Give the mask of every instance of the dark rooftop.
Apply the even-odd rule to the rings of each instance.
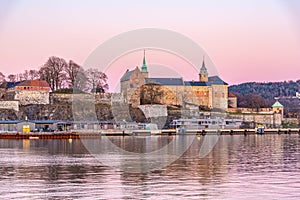
[[[131,78],[130,77],[132,74],[134,70],[130,70],[132,71],[127,71],[123,76],[121,79],[121,82],[126,81],[127,81]]]
[[[208,77],[208,81],[211,85],[215,84],[213,85],[229,85],[227,83],[222,80],[219,76],[211,76],[213,77]]]
[[[22,122],[21,120],[0,120],[0,124],[16,124]]]
[[[58,120],[28,120],[31,122],[37,124],[51,124],[61,122]]]
[[[183,82],[182,78],[146,78],[146,84],[152,84],[165,85],[182,86],[184,82]]]
[[[22,81],[22,82],[17,85],[19,86],[25,86],[40,87],[50,87],[48,83],[44,80],[25,80],[27,81]]]
[[[207,82],[192,81],[186,81],[184,82],[185,86],[208,86],[211,85]]]
[[[20,81],[16,81],[18,82],[6,82],[6,87],[5,85],[6,89],[12,88],[16,86],[22,82]]]

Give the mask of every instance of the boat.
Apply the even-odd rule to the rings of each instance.
[[[231,119],[221,118],[207,118],[201,119],[193,118],[191,119],[176,119],[171,122],[170,126],[176,129],[185,127],[184,128],[187,130],[192,130],[211,129],[235,129],[240,128],[241,124],[242,124],[242,120]]]
[[[265,128],[262,124],[258,124],[255,128],[255,132],[258,134],[264,134]]]

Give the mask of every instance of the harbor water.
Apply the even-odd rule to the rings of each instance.
[[[191,146],[177,159],[168,165],[156,170],[138,173],[131,173],[121,168],[115,168],[102,163],[86,147],[83,141],[79,139],[27,140],[0,139],[0,199],[265,199],[300,199],[300,135],[279,134],[272,135],[221,135],[214,146],[205,156],[199,157],[199,150],[203,144],[204,137],[212,137],[208,135],[200,138],[196,137]],[[175,136],[153,136],[137,138],[132,136],[111,136],[110,140],[124,149],[137,153],[142,153],[146,150],[153,151],[166,145],[173,141]],[[115,158],[108,153],[104,157],[112,163],[116,162]]]

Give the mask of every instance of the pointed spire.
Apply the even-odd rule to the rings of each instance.
[[[145,48],[144,50],[144,55],[143,60],[143,64],[141,68],[142,69],[141,72],[144,73],[148,73],[146,61],[145,52]]]
[[[145,52],[145,48],[144,50],[144,54],[143,61],[143,65],[147,65],[146,64]]]
[[[205,65],[205,57],[203,54],[203,61],[202,66],[200,70],[200,74],[204,74],[207,75],[208,74],[207,69]]]

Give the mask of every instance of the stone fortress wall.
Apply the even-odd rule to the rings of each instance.
[[[249,123],[264,124],[270,127],[277,127],[281,126],[282,122],[282,118],[281,114],[275,113],[271,113],[273,114],[229,114],[230,118],[242,120],[244,122]]]
[[[167,106],[165,105],[140,105],[139,108],[140,109],[142,110],[146,118],[158,117],[162,117],[162,116],[166,117],[168,114],[167,110]]]
[[[109,105],[113,102],[123,102],[122,96],[120,94],[114,93],[115,94],[110,93],[106,93],[86,94],[57,94],[54,93],[50,94],[50,104],[61,103],[72,103],[74,99],[79,99],[89,101],[93,101],[94,104],[105,104]]]
[[[228,107],[228,85],[212,85],[212,96],[211,94],[212,102],[212,107],[215,108],[219,108],[225,110],[223,111],[227,111]]]
[[[127,92],[132,94],[126,96],[131,98],[129,102],[121,93],[107,93],[85,94],[65,94],[49,93],[48,91],[38,90],[27,90],[1,91],[0,109],[19,111],[19,106],[32,105],[42,104],[43,105],[65,103],[73,103],[73,97],[78,98],[84,101],[91,101],[95,104],[118,105],[118,109],[123,104],[127,105],[134,102],[137,106],[139,104],[140,90],[135,87],[131,88],[127,88]],[[228,94],[223,91],[227,91],[227,85],[213,85],[211,90],[207,87],[202,87],[201,90],[194,90],[194,88],[185,88],[181,86],[159,86],[164,92],[164,96],[160,98],[162,104],[167,105],[174,104],[179,106],[183,100],[189,103],[199,104],[213,104],[213,107],[227,107]],[[230,114],[228,116],[231,118],[240,119],[245,122],[265,124],[271,126],[280,126],[283,120],[282,113],[274,113],[274,109],[270,108],[253,109],[245,108],[229,108],[228,110]],[[148,105],[140,108],[146,114],[157,116],[159,112],[159,116],[165,116],[166,112],[166,107],[165,105],[163,110],[159,105]],[[141,81],[137,82],[127,83],[130,85],[136,84],[136,86],[141,85]],[[190,98],[195,96],[195,93],[200,94],[200,96],[205,98]],[[208,93],[212,93],[211,98],[215,98],[214,102],[210,100]],[[293,119],[293,123],[297,121],[297,119]],[[139,76],[138,79],[142,79]],[[147,88],[147,86],[143,86]]]
[[[79,98],[81,98],[85,100],[93,100],[95,104],[106,104],[110,105],[113,102],[124,102],[123,96],[121,94],[117,93],[107,93],[85,94],[61,94],[51,93],[44,91],[27,91],[21,90],[23,91],[13,91],[7,92],[5,93],[5,97],[1,99],[1,103],[0,105],[4,108],[14,108],[16,111],[16,106],[23,105],[37,104],[38,105],[42,104],[43,105],[59,103],[72,103],[74,97]]]
[[[49,92],[45,91],[37,91],[31,90],[33,91],[26,91],[23,90],[19,91],[14,91],[14,100],[15,100],[19,101],[20,105],[38,104],[42,104],[45,105],[49,104]]]
[[[5,109],[10,110],[19,111],[19,101],[0,101],[0,109]]]

